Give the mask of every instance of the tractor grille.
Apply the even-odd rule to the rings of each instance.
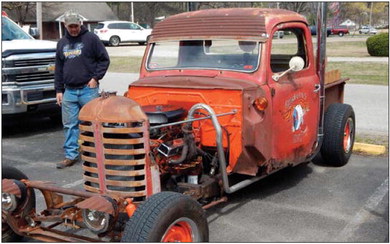
[[[84,141],[81,144],[84,175],[84,187],[87,191],[99,193],[114,194],[124,197],[131,197],[136,202],[145,200],[146,194],[146,173],[145,169],[146,165],[144,143],[145,141],[143,133],[146,127],[145,123],[109,123],[82,121],[80,124],[80,140]]]

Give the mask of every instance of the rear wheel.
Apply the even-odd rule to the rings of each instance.
[[[342,36],[343,38],[344,34],[343,32],[339,32],[338,34],[341,38]]]
[[[112,36],[109,40],[110,45],[113,46],[118,46],[120,43],[120,38],[117,36]]]
[[[22,236],[17,235],[10,227],[6,222],[5,217],[6,212],[2,212],[2,242],[16,242],[21,240]],[[2,169],[2,179],[14,179],[19,180],[24,179],[28,179],[26,175],[17,169],[13,167],[7,166],[3,166]],[[31,197],[27,200],[29,201],[26,206],[26,207],[23,211],[24,213],[28,213],[31,209],[35,208],[35,194],[33,189],[30,189],[30,195]]]
[[[208,226],[204,211],[201,207],[199,203],[187,196],[179,193],[171,192],[162,192],[152,196],[139,206],[135,213],[126,224],[121,242],[204,242],[208,241],[209,233]]]
[[[346,164],[351,156],[355,137],[355,117],[353,109],[350,105],[346,104],[341,104],[337,103],[329,106],[329,107],[325,114],[324,127],[324,139],[323,144],[321,150],[321,154],[323,158],[325,163],[330,165],[337,166],[342,166]]]

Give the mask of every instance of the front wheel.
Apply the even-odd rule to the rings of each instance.
[[[209,234],[208,224],[204,212],[199,203],[187,196],[176,192],[162,192],[154,195],[141,204],[127,223],[123,234],[121,242],[208,242]]]
[[[5,221],[5,212],[2,212],[2,242],[16,242],[20,241],[22,237],[16,234],[11,228]],[[26,175],[17,169],[13,167],[7,166],[3,166],[2,169],[2,179],[16,179],[14,180],[28,179]],[[33,189],[29,189],[30,191],[30,196],[31,196],[27,201],[26,208],[22,210],[24,213],[28,213],[31,209],[35,208],[35,194]]]
[[[341,166],[346,165],[352,153],[355,136],[355,115],[353,109],[350,105],[346,104],[335,103],[335,104],[330,105],[328,109],[325,114],[324,123],[324,137],[323,144],[321,148],[321,154],[323,158],[325,163],[334,166]]]
[[[120,43],[120,38],[117,36],[112,36],[109,40],[110,45],[113,46],[118,46]]]

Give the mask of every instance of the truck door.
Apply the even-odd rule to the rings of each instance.
[[[310,30],[302,23],[288,23],[277,26],[272,32],[267,48],[269,54],[269,63],[267,80],[270,88],[272,99],[272,149],[272,156],[278,162],[286,164],[296,164],[304,161],[309,154],[311,154],[317,139],[317,135],[319,114],[319,80],[315,71],[315,67]],[[293,56],[298,56],[302,58],[305,64],[303,70],[296,72],[289,72],[276,81],[272,76],[280,74],[289,69],[289,62]],[[277,39],[276,31],[284,31],[286,34],[283,39]]]

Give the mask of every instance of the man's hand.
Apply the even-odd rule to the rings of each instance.
[[[60,107],[62,105],[63,93],[56,93],[56,97],[57,103]]]
[[[98,82],[93,78],[87,83],[89,84],[87,84],[89,88],[96,88],[98,86]]]

